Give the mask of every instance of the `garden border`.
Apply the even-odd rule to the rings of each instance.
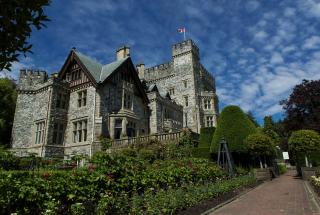
[[[265,185],[267,181],[257,181],[256,184],[255,183],[253,187],[250,187],[241,192],[235,196],[214,207],[200,214],[203,215],[207,215],[214,212],[215,211],[220,208],[232,202],[241,197],[255,189],[259,188]]]
[[[318,196],[317,192],[316,194],[315,187],[309,182],[311,181],[304,181],[304,187],[307,193],[307,194],[310,198],[310,202],[312,203],[311,208],[312,208],[316,207],[319,212],[320,210],[320,196]]]

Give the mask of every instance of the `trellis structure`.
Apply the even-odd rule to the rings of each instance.
[[[219,145],[218,156],[217,164],[227,171],[228,171],[230,177],[234,175],[234,164],[231,153],[230,152],[228,148],[228,146],[227,141],[223,138],[222,138]]]

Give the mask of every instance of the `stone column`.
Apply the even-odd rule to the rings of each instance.
[[[109,133],[111,138],[114,139],[115,135],[114,133],[115,129],[115,118],[113,117],[109,117],[109,126],[110,124],[109,129]]]
[[[123,137],[127,137],[127,122],[128,124],[127,118],[123,117],[122,122],[122,131],[121,136]]]
[[[122,81],[122,92],[121,105],[121,109],[124,109],[124,93],[125,95],[123,83]]]

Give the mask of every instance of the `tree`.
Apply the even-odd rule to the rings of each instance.
[[[210,151],[214,153],[217,153],[220,140],[224,137],[228,143],[229,148],[230,152],[243,153],[247,153],[248,151],[247,147],[243,142],[246,137],[250,134],[255,133],[257,130],[255,126],[241,109],[240,107],[236,106],[226,106],[223,110],[218,121],[217,127],[212,140]]]
[[[0,79],[0,144],[5,146],[8,147],[10,142],[11,136],[11,131],[13,123],[15,108],[17,94],[15,88],[16,90],[16,86],[14,82],[14,81],[7,78],[2,78],[4,79]]]
[[[305,155],[305,160],[307,168],[309,166],[309,162],[308,162],[310,154],[311,153],[315,151],[316,151],[320,152],[320,136],[316,131],[310,130],[297,130],[299,131],[294,131],[291,135],[289,141],[289,149],[295,154],[297,159],[298,153],[301,153]]]
[[[27,41],[32,31],[32,26],[39,30],[43,27],[45,27],[44,22],[49,21],[47,17],[44,13],[43,6],[49,6],[50,0],[0,0],[0,50],[0,71],[4,69],[10,70],[12,63],[18,61],[18,56],[22,53],[26,56],[27,51],[31,53],[32,44]]]
[[[292,93],[287,100],[284,100],[279,103],[283,105],[283,108],[286,112],[286,117],[284,121],[287,130],[292,131],[302,129],[311,129],[320,132],[320,80],[314,81],[303,80],[301,84],[295,86]]]
[[[261,132],[256,132],[258,133],[250,134],[245,140],[245,142],[248,148],[250,153],[259,158],[260,166],[261,170],[263,167],[261,157],[264,157],[265,168],[267,166],[266,163],[266,156],[270,156],[274,154],[276,150],[275,145],[273,141],[270,137],[265,134]]]
[[[250,120],[256,127],[260,127],[259,123],[257,122],[252,112],[250,111],[249,110],[246,114]]]
[[[280,121],[275,122],[273,126],[274,131],[278,134],[279,138],[279,144],[280,148],[284,151],[288,151],[288,140],[290,136],[290,133],[286,128],[283,120],[278,120]]]
[[[276,133],[275,129],[275,125],[272,119],[272,116],[265,116],[264,119],[264,126],[262,130],[264,134],[271,138],[272,141],[274,145],[279,145],[280,141],[279,135]]]

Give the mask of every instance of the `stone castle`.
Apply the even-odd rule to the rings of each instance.
[[[218,108],[218,101],[215,89],[215,81],[213,77],[200,62],[199,50],[192,40],[187,40],[172,46],[172,58],[170,62],[147,68],[142,64],[134,65],[130,57],[130,48],[126,46],[119,48],[116,53],[116,61],[103,65],[74,49],[71,50],[64,64],[59,72],[48,77],[47,72],[41,71],[21,70],[18,86],[18,96],[12,134],[12,150],[21,156],[27,153],[34,153],[42,157],[64,157],[74,154],[85,154],[90,156],[94,153],[93,146],[99,142],[99,137],[103,136],[115,139],[128,138],[159,133],[165,133],[178,131],[186,127],[199,134],[201,127],[215,127],[217,122]]]

